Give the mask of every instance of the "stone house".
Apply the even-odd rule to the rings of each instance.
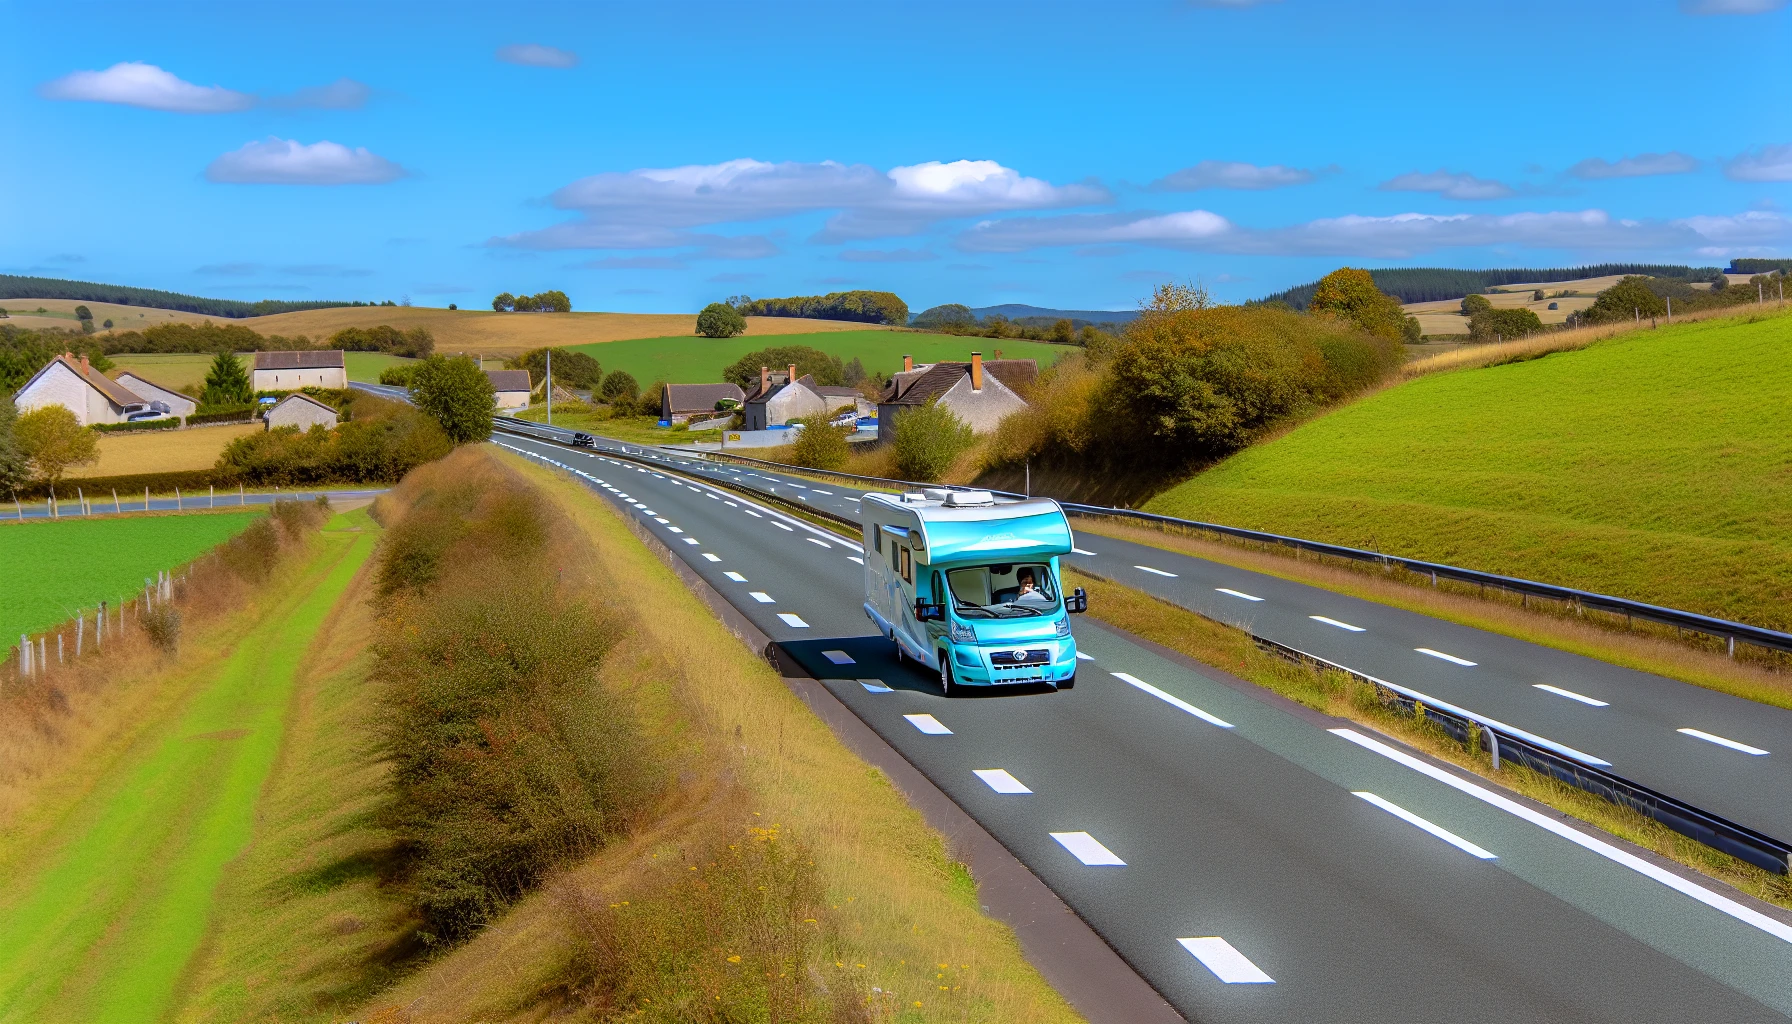
[[[302,431],[314,426],[321,426],[327,429],[333,428],[337,425],[339,417],[338,411],[304,394],[295,392],[280,400],[266,415],[266,429],[270,430],[282,427],[297,427]]]
[[[709,384],[662,384],[660,419],[675,423],[721,415],[716,406],[723,401],[733,401],[736,409],[745,403],[746,395],[743,389],[732,383],[713,383]]]
[[[342,390],[348,387],[344,352],[340,350],[314,350],[306,351],[256,352],[252,374],[252,387],[255,392],[295,391],[308,386]]]
[[[878,442],[892,441],[899,429],[899,417],[907,410],[936,403],[949,409],[977,433],[991,433],[1005,416],[1028,407],[1020,393],[1037,377],[1037,362],[1029,359],[984,360],[980,353],[973,352],[969,363],[947,362],[917,365],[905,355],[903,371],[896,373],[878,401]]]
[[[796,366],[791,364],[784,373],[776,373],[763,366],[758,389],[746,397],[743,403],[743,430],[761,430],[788,424],[791,420],[829,412],[828,402],[818,392],[812,375],[796,376]]]
[[[69,410],[81,426],[125,422],[132,413],[149,412],[149,400],[116,381],[93,369],[87,356],[75,357],[70,353],[65,353],[52,360],[31,377],[14,395],[15,406],[21,415],[49,405],[60,405]]]
[[[527,370],[484,370],[494,387],[496,407],[500,409],[525,409],[529,406],[532,392],[531,381]]]

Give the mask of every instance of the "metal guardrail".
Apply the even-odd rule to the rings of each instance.
[[[1792,633],[1598,593],[1411,558],[1243,528],[1111,507],[1060,501],[1065,511],[1084,516],[1124,519],[1205,532],[1368,563],[1399,568],[1432,578],[1494,588],[1529,597],[1544,598],[1687,630],[1726,641],[1733,656],[1735,644],[1741,642],[1792,655]],[[871,483],[895,485],[903,488],[932,487],[968,489],[961,485],[937,485],[799,467],[720,452],[668,449],[683,454],[732,460],[789,471],[801,471]],[[1006,497],[1025,497],[1011,492],[991,491]]]
[[[1508,725],[1245,630],[1260,649],[1321,669],[1337,671],[1373,686],[1386,704],[1421,714],[1461,742],[1468,743],[1483,736],[1489,738],[1496,761],[1509,760],[1620,805],[1629,807],[1696,841],[1764,869],[1782,874],[1792,874],[1792,845],[1611,773],[1574,756],[1576,752]],[[846,518],[737,481],[726,485],[852,527],[858,525]],[[643,455],[621,452],[622,457],[662,466]],[[859,480],[879,480],[852,474],[828,473]],[[783,466],[761,460],[746,460],[769,466]],[[914,486],[908,481],[879,481]],[[536,431],[515,430],[528,437]]]

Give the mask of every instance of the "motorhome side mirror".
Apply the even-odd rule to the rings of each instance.
[[[943,604],[930,604],[921,599],[917,599],[914,606],[915,618],[917,622],[940,621],[945,620],[945,609]]]
[[[1066,611],[1070,613],[1079,613],[1086,612],[1088,607],[1088,599],[1085,589],[1078,586],[1066,601]]]

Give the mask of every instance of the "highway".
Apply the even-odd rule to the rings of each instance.
[[[1038,875],[1184,1015],[1198,1021],[1785,1021],[1792,1012],[1792,917],[1646,858],[1352,727],[1153,653],[1083,617],[1074,626],[1085,660],[1076,689],[942,698],[933,680],[897,665],[862,613],[862,554],[857,543],[721,488],[608,455],[503,435],[502,446],[569,470],[653,533]],[[754,474],[754,482],[848,515],[860,491]],[[654,460],[727,478],[746,474],[737,467],[704,466],[657,451]],[[1270,604],[1293,598],[1238,589]]]

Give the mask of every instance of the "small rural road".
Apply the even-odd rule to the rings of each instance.
[[[943,698],[932,679],[898,664],[862,614],[862,553],[858,544],[724,489],[607,454],[501,435],[504,447],[570,471],[650,531],[1040,877],[1184,1015],[1195,1021],[1786,1021],[1792,1009],[1792,916],[1736,895],[1353,727],[1293,706],[1215,671],[1151,648],[1085,619],[1075,625],[1084,660],[1076,689]],[[853,516],[860,491],[754,473],[753,483]],[[746,472],[654,453],[658,460],[725,481]]]

